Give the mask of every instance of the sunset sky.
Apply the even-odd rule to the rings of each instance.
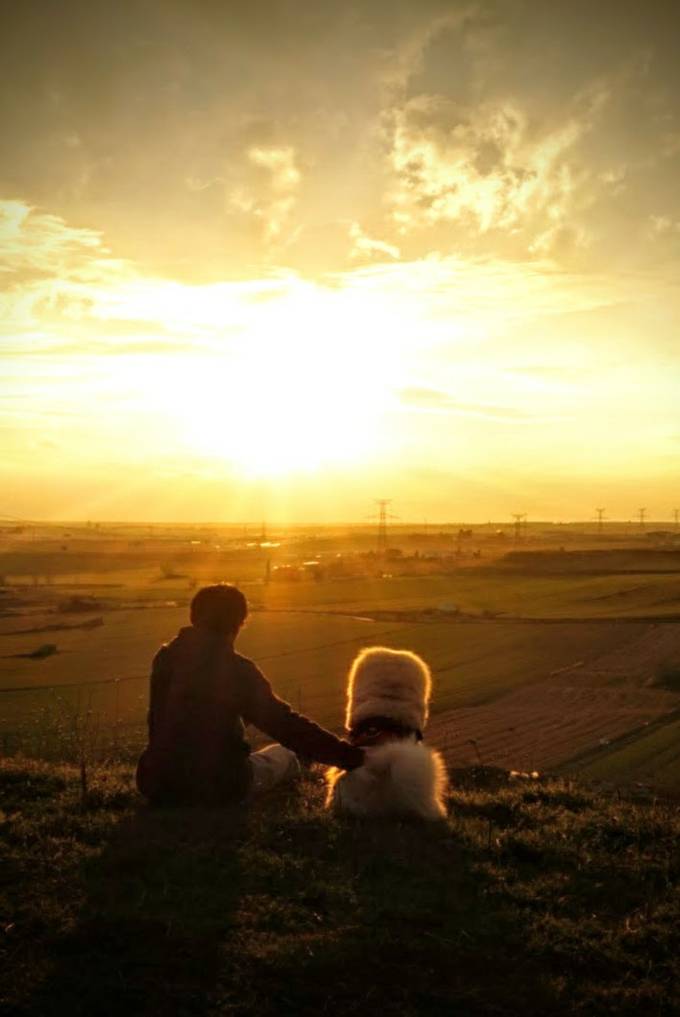
[[[389,498],[403,521],[508,519],[513,511],[544,519],[590,518],[604,505],[610,518],[629,519],[644,505],[652,519],[669,519],[680,498],[680,7],[675,1],[379,0],[361,3],[188,0],[108,3],[19,3],[3,18],[0,189],[0,515],[45,519],[361,521],[379,496]]]

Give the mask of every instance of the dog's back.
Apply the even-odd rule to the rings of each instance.
[[[420,742],[401,740],[393,740],[368,750],[366,764],[350,773],[334,769],[327,774],[329,786],[327,804],[335,811],[364,816],[414,816],[428,820],[440,819],[446,815],[444,796],[448,784],[445,765],[439,753]]]

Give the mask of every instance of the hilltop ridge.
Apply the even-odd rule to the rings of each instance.
[[[13,1017],[93,1014],[269,1015],[346,1014],[366,1009],[388,1015],[445,1014],[485,1015],[677,1014],[680,967],[680,811],[670,803],[625,801],[565,780],[512,777],[499,769],[456,772],[448,822],[426,826],[405,822],[373,823],[339,820],[322,812],[323,775],[312,768],[295,789],[271,796],[248,811],[148,810],[134,793],[129,767],[102,768],[94,776],[84,802],[75,768],[18,759],[0,761],[0,834],[6,877],[0,889],[4,983],[0,987],[0,1010]]]

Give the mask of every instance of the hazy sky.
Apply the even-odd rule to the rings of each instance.
[[[642,504],[655,519],[668,519],[680,501],[680,4],[658,0],[409,2],[88,2],[22,3],[3,19],[0,188],[1,514],[39,518],[362,519],[376,497],[390,497],[403,520],[485,520],[524,510],[533,518],[587,518],[603,505],[611,518],[630,518]]]

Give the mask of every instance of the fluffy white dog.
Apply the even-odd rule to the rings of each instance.
[[[366,763],[350,773],[332,768],[327,774],[328,790],[326,805],[337,812],[366,816],[415,816],[430,820],[439,819],[447,815],[443,799],[448,784],[445,765],[439,753],[423,744],[422,733],[427,719],[432,677],[425,662],[413,652],[372,646],[361,651],[353,663],[348,678],[346,725],[350,741],[366,749]]]

